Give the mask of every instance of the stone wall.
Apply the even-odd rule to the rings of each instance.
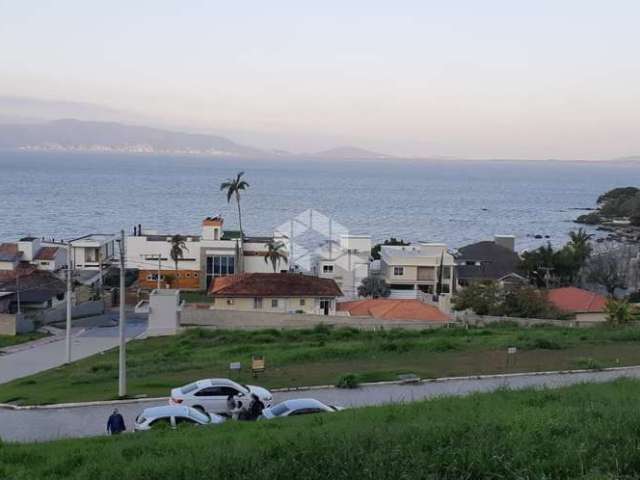
[[[352,327],[364,329],[393,328],[416,329],[435,328],[446,326],[447,322],[399,321],[378,320],[372,317],[361,316],[332,316],[305,314],[296,314],[219,310],[209,309],[207,305],[199,306],[188,305],[183,308],[181,315],[181,326],[200,326],[224,329],[261,329],[265,328],[290,329],[311,328],[321,323],[326,325]]]
[[[18,334],[33,332],[34,328],[34,322],[23,314],[0,314],[0,335],[7,335],[14,336]]]
[[[602,325],[602,320],[579,319],[563,320],[512,317],[479,315],[469,312],[456,312],[455,318],[458,323],[466,324],[474,326],[486,326],[494,323],[507,322],[512,322],[525,327],[540,325],[551,325],[561,327],[587,327],[591,326]]]
[[[58,322],[66,321],[66,304],[63,303],[54,308],[35,312],[29,312],[29,315],[33,320],[38,322],[43,325]],[[72,318],[79,318],[103,314],[105,311],[105,303],[102,301],[89,301],[72,306]]]

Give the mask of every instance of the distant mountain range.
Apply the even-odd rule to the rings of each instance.
[[[280,150],[268,151],[236,143],[225,137],[206,134],[193,134],[140,126],[127,125],[114,122],[85,121],[73,119],[64,119],[45,122],[23,122],[0,124],[0,149],[9,150],[37,151],[117,152],[140,153],[162,153],[252,157],[275,156],[283,157],[299,155]],[[321,152],[301,155],[330,159],[362,159],[391,158],[391,156],[369,151],[355,147],[345,146]]]

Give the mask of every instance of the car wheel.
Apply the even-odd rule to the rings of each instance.
[[[197,405],[199,406],[194,406],[193,408],[198,411],[204,414],[206,414],[206,413],[205,409],[201,406]]]

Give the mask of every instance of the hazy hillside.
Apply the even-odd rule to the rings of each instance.
[[[340,146],[332,149],[314,153],[313,156],[330,159],[370,159],[389,158],[393,158],[393,156],[376,152],[370,151],[356,147],[350,146]]]
[[[0,148],[5,149],[42,150],[74,150],[156,152],[174,152],[245,155],[261,155],[265,153],[261,150],[237,144],[227,138],[211,135],[182,133],[146,127],[124,125],[119,123],[70,120],[58,120],[47,123],[31,124],[10,124],[0,125]]]

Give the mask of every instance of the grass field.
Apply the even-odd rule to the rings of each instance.
[[[0,348],[2,348],[15,345],[42,338],[48,335],[44,333],[34,332],[33,333],[23,334],[18,335],[14,336],[4,335],[0,335]]]
[[[459,398],[445,398],[412,404],[349,410],[338,413],[253,423],[231,422],[218,426],[90,439],[60,441],[42,444],[0,446],[0,477],[14,480],[61,479],[119,480],[216,478],[252,480],[273,479],[335,480],[348,479],[590,479],[637,478],[640,473],[640,410],[638,406],[640,382],[631,380],[621,380],[608,384],[586,384],[555,390],[502,391]]]
[[[506,372],[536,371],[640,364],[640,328],[621,328],[568,329],[552,327],[522,328],[507,325],[488,328],[454,329],[437,329],[420,331],[392,330],[374,332],[345,328],[332,329],[322,325],[308,330],[228,331],[193,329],[179,336],[155,338],[128,343],[128,383],[130,395],[167,396],[171,387],[182,385],[195,379],[222,376],[275,388],[305,385],[336,384],[341,376],[352,372],[360,382],[396,379],[398,374],[413,373],[423,378]],[[39,404],[107,399],[114,399],[117,391],[117,349],[0,386],[0,403]],[[253,354],[265,355],[268,370],[254,380],[247,369]],[[238,373],[228,371],[232,361],[241,361],[245,370]],[[508,358],[507,349],[510,345],[517,347],[518,353]]]

